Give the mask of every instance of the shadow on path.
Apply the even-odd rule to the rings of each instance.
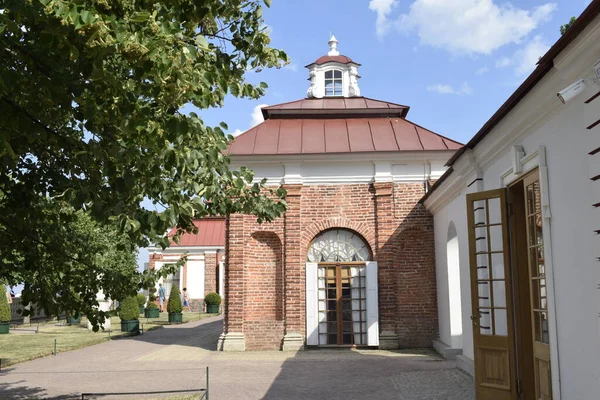
[[[4,383],[0,383],[0,393],[2,399],[20,400],[29,399],[38,399],[43,398],[47,399],[62,400],[72,399],[80,397],[80,394],[74,393],[52,397],[47,397],[45,389],[40,387],[27,386],[25,381],[14,381],[16,382]]]
[[[223,321],[221,316],[216,320],[212,318],[196,322],[178,325],[166,325],[162,328],[147,332],[142,335],[125,338],[119,340],[131,340],[161,345],[176,345],[200,348],[211,351],[216,351],[218,339],[223,329]]]

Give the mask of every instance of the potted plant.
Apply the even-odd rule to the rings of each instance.
[[[0,334],[9,334],[9,328],[11,320],[11,312],[6,293],[6,289],[3,284],[0,293]]]
[[[182,321],[182,311],[183,309],[180,294],[178,287],[172,286],[167,305],[168,319],[170,323],[176,323],[174,322],[181,323]]]
[[[158,318],[159,316],[159,309],[157,305],[155,303],[156,297],[154,294],[150,293],[148,302],[145,309],[144,310],[144,316],[147,318]]]
[[[67,315],[67,324],[72,325],[77,325],[81,323],[81,315],[78,313],[73,314],[75,315]]]
[[[139,332],[139,309],[136,297],[128,297],[123,300],[120,304],[119,316],[121,320],[121,331],[126,332],[132,332],[136,333]]]
[[[221,296],[215,292],[211,292],[206,295],[204,299],[204,303],[206,304],[207,313],[218,313],[219,311],[219,307],[221,303]]]
[[[146,303],[146,298],[144,294],[138,292],[137,297],[136,297],[139,309],[139,314],[144,314],[144,307]]]

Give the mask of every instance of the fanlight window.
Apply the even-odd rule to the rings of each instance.
[[[347,262],[366,261],[370,260],[370,250],[368,244],[357,234],[351,231],[342,229],[335,229],[323,232],[314,239],[309,249],[307,258],[308,262]]]
[[[325,72],[325,96],[342,96],[342,72],[339,70],[331,70]]]

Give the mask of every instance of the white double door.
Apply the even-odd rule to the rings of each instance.
[[[307,346],[379,346],[378,309],[378,273],[377,262],[348,263],[338,262],[330,263],[306,263],[306,324]]]

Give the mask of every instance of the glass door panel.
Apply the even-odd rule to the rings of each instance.
[[[337,264],[335,265],[320,265],[318,275],[319,299],[325,301],[319,301],[319,345],[367,345],[366,308],[366,271],[364,265],[349,265]]]

